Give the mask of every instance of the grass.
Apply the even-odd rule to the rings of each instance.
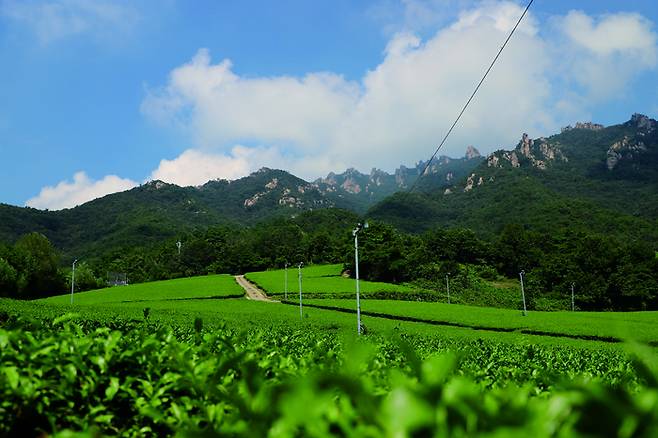
[[[514,310],[468,306],[454,304],[376,300],[362,300],[361,305],[362,311],[388,315],[404,318],[410,317],[416,319],[474,328],[551,335],[563,335],[577,337],[610,338],[648,342],[658,346],[658,312],[626,312],[622,313],[606,312],[547,312],[531,311],[524,317],[521,312]],[[337,299],[325,300],[317,300],[309,299],[306,304],[328,306],[344,309],[355,309],[354,300]]]
[[[42,318],[53,318],[69,312],[77,314],[80,321],[106,321],[116,317],[140,322],[144,319],[143,310],[148,306],[150,320],[168,324],[192,327],[196,318],[201,318],[205,327],[211,330],[225,324],[241,329],[264,329],[272,332],[306,330],[333,333],[342,337],[352,338],[356,331],[356,320],[353,314],[304,306],[304,317],[300,318],[298,306],[238,299],[192,299],[181,301],[164,300],[98,303],[91,305],[52,304],[41,300],[28,302],[0,298],[0,310],[9,309]],[[398,334],[403,333],[416,339],[443,340],[453,343],[486,340],[497,343],[519,345],[540,345],[600,350],[619,350],[620,345],[588,340],[568,339],[514,332],[479,331],[466,327],[442,326],[406,321],[385,319],[363,315],[362,322],[367,328],[369,338],[389,339],[393,333]],[[353,301],[343,300],[346,308]],[[315,300],[319,303],[326,304],[328,300]]]
[[[239,297],[244,295],[243,289],[236,283],[234,278],[229,275],[210,275],[190,278],[184,278],[123,286],[117,286],[74,294],[74,303],[81,305],[90,305],[117,302],[138,301],[138,302],[158,300],[173,300],[195,298],[220,297]],[[70,304],[70,294],[43,299],[38,301],[51,304]]]
[[[314,266],[302,268],[302,290],[304,294],[346,295],[355,293],[355,280],[341,276],[342,264]],[[247,273],[245,277],[259,286],[270,295],[283,295],[285,291],[285,270],[272,270],[270,271]],[[386,293],[401,293],[399,294],[418,292],[419,290],[410,286],[360,280],[360,291],[365,294]],[[299,292],[297,268],[288,268],[288,294],[294,294]]]
[[[355,315],[330,309],[354,310],[353,289],[346,290],[351,299],[312,299],[305,296],[303,303],[331,307],[327,309],[304,307],[304,318],[300,321],[298,306],[253,302],[229,297],[243,297],[243,291],[229,275],[214,275],[110,288],[75,294],[73,307],[69,305],[70,295],[64,295],[35,301],[29,304],[44,312],[72,310],[91,318],[95,314],[105,317],[112,314],[123,315],[135,319],[143,319],[143,309],[149,306],[152,318],[180,320],[189,323],[199,316],[212,325],[228,322],[237,325],[268,326],[315,327],[319,329],[350,333],[355,331]],[[569,343],[576,345],[600,345],[603,340],[628,339],[658,345],[658,312],[636,312],[622,313],[600,312],[530,312],[524,318],[519,311],[452,304],[389,300],[363,299],[362,303],[363,321],[371,332],[382,334],[395,330],[422,336],[443,336],[469,339],[490,338],[512,343],[516,342],[564,344],[570,336]],[[340,265],[304,267],[304,294],[315,285],[317,290],[340,291],[340,286],[353,286],[354,281],[339,276]],[[283,270],[249,274],[267,282],[274,282],[283,275]],[[364,282],[367,288],[383,286],[399,288],[395,285]],[[214,296],[221,299],[207,299]],[[295,294],[290,299],[297,300]]]
[[[154,301],[155,314],[133,322],[130,316],[140,313],[140,302],[68,306],[0,299],[0,428],[1,436],[244,436],[609,436],[655,436],[658,431],[658,391],[653,383],[658,375],[636,367],[624,352],[608,346],[578,349],[568,345],[540,346],[519,342],[524,336],[513,334],[517,342],[504,343],[496,336],[489,339],[445,336],[450,330],[435,327],[431,336],[375,336],[371,330],[357,342],[333,334],[349,325],[354,339],[354,315],[309,309],[308,318],[296,319],[296,308],[282,304],[253,302],[242,299],[167,301]],[[395,324],[393,332],[429,325],[395,322],[374,318],[366,320],[368,327]],[[255,320],[253,326],[242,319],[249,316],[279,317],[288,322],[270,328],[268,319]],[[239,316],[238,330],[222,321],[222,317]],[[73,308],[86,314],[56,317]],[[187,322],[185,311],[204,321]],[[597,343],[580,341],[588,347]],[[652,364],[646,356],[645,368]]]

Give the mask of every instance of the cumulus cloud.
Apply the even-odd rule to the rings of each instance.
[[[651,30],[652,24],[641,15],[632,13],[619,13],[601,17],[597,22],[591,17],[580,11],[571,11],[560,21],[563,30],[568,36],[572,40],[580,46],[599,55],[606,56],[616,53],[625,53],[632,52],[641,62],[653,65],[656,61],[656,37]]]
[[[226,179],[231,180],[239,178],[257,170],[262,167],[280,168],[291,172],[296,175],[309,177],[320,174],[326,174],[335,169],[330,166],[334,163],[325,160],[311,160],[307,157],[298,157],[284,156],[278,148],[272,147],[250,147],[239,145],[233,147],[229,153],[224,153],[210,150],[188,149],[172,160],[163,159],[157,168],[149,176],[148,180],[160,180],[182,186],[198,186],[215,179]]]
[[[132,3],[125,1],[91,0],[0,0],[0,16],[4,17],[31,30],[43,44],[68,37],[88,33],[102,33],[116,35],[115,30],[125,30],[131,28],[138,19],[137,11]]]
[[[555,44],[553,56],[563,62],[556,64],[562,74],[561,80],[568,83],[564,87],[569,87],[569,81],[579,85],[584,90],[583,97],[592,103],[622,94],[627,85],[638,75],[656,66],[657,58],[657,36],[652,29],[652,23],[639,14],[625,13],[612,14],[594,18],[580,11],[571,11],[566,16],[554,18],[554,24],[560,37],[559,45]]]
[[[142,104],[142,111],[153,119],[176,124],[189,130],[198,148],[231,148],[235,143],[246,142],[281,147],[295,157],[305,176],[316,162],[333,163],[333,169],[340,169],[341,162],[365,170],[375,166],[390,170],[400,164],[425,158],[440,140],[523,10],[517,3],[488,1],[466,10],[432,36],[424,39],[410,31],[396,33],[388,42],[381,62],[356,82],[331,72],[309,73],[303,76],[243,77],[234,72],[231,60],[225,59],[213,64],[208,50],[202,49],[187,63],[173,70],[166,86],[149,91]],[[466,145],[473,144],[485,152],[513,145],[524,131],[534,136],[550,134],[562,126],[584,117],[603,100],[622,97],[624,88],[639,74],[653,68],[656,63],[656,36],[649,21],[639,15],[622,13],[593,18],[577,10],[543,24],[530,13],[524,20],[442,152],[454,156],[461,155]],[[441,9],[435,1],[408,0],[402,2],[406,12],[412,16],[430,8]]]
[[[260,144],[283,147],[308,165],[318,161],[332,163],[335,171],[342,162],[368,171],[373,166],[391,169],[401,164],[425,158],[443,135],[522,10],[517,4],[506,2],[486,5],[463,13],[456,21],[425,41],[411,33],[398,33],[389,41],[382,62],[357,81],[348,81],[338,74],[326,72],[310,73],[301,77],[242,77],[234,72],[230,59],[213,63],[207,50],[201,48],[191,61],[173,70],[165,87],[149,91],[142,105],[142,111],[153,119],[182,125],[193,134],[197,147],[229,147],[245,140]],[[547,75],[546,42],[539,36],[536,21],[531,16],[519,30],[445,150],[450,155],[462,155],[467,144],[475,144],[485,150],[509,145],[523,132],[545,132],[560,125],[549,109],[551,89]]]
[[[160,180],[182,186],[192,186],[201,185],[213,179],[235,179],[245,175],[255,170],[254,157],[258,155],[265,161],[279,160],[279,153],[274,149],[250,148],[235,146],[230,153],[226,154],[190,149],[185,151],[179,156],[171,160],[162,159],[156,170],[151,173],[149,180]]]
[[[268,141],[287,141],[308,144],[330,136],[332,128],[354,104],[358,88],[338,75],[329,73],[312,73],[303,77],[243,78],[233,73],[231,61],[225,60],[213,66],[207,49],[201,49],[190,62],[171,72],[169,85],[163,90],[149,94],[142,106],[143,111],[159,120],[175,119],[180,123],[189,123],[196,134],[197,141],[204,146],[244,138],[256,138]]]
[[[95,181],[89,178],[85,172],[77,172],[73,177],[73,182],[67,180],[59,182],[56,186],[48,186],[41,189],[39,195],[30,199],[26,202],[26,206],[35,208],[56,210],[73,207],[103,196],[113,193],[127,190],[137,186],[136,182],[113,175],[106,176],[102,179]]]

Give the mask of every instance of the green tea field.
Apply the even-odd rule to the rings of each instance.
[[[353,279],[341,276],[342,264],[302,267],[302,288],[305,295],[332,296],[351,295],[355,293],[355,283]],[[285,278],[286,274],[284,270],[269,270],[271,271],[249,273],[244,276],[263,289],[268,295],[280,297],[285,294]],[[409,286],[378,282],[362,281],[360,283],[361,292],[366,295],[378,294],[389,295],[400,295],[411,294],[420,290]],[[288,294],[294,294],[299,292],[298,277],[298,271],[296,267],[289,267],[287,272],[288,280]]]
[[[113,287],[91,291],[76,293],[73,298],[74,304],[89,305],[117,302],[134,302],[145,301],[178,300],[193,298],[223,298],[230,297],[234,298],[242,296],[244,292],[231,275],[213,275],[208,276],[178,279]],[[70,295],[63,295],[44,299],[43,302],[53,304],[69,304],[71,299]]]
[[[305,299],[302,315],[292,296],[286,303],[247,300],[232,276],[204,276],[77,293],[71,306],[69,294],[30,302],[0,299],[0,434],[5,434],[69,436],[66,431],[84,432],[81,436],[110,435],[164,436],[179,433],[211,435],[308,436],[346,435],[361,436],[463,435],[468,436],[495,433],[515,436],[590,435],[610,430],[650,437],[658,425],[658,392],[655,362],[658,316],[655,312],[635,313],[530,312],[525,318],[518,311],[436,303],[363,299],[362,304],[365,335],[356,336],[355,299]],[[326,294],[347,293],[355,281],[335,276],[335,266],[307,268],[308,281]],[[251,273],[248,278],[274,279],[279,272]],[[604,423],[591,423],[589,415],[605,418]]]

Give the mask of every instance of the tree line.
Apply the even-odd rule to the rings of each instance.
[[[435,228],[421,234],[406,233],[382,222],[374,222],[360,234],[360,272],[364,279],[397,283],[410,282],[426,288],[441,290],[447,275],[456,293],[505,279],[518,279],[519,272],[525,272],[528,307],[533,308],[542,300],[563,300],[570,295],[572,284],[576,291],[578,308],[585,310],[633,310],[658,309],[658,257],[650,246],[640,241],[620,241],[612,237],[576,231],[549,234],[534,231],[515,224],[508,224],[493,238],[482,238],[470,229],[450,228]],[[76,290],[92,289],[106,285],[108,271],[126,273],[130,283],[217,273],[235,274],[269,269],[300,262],[307,264],[342,263],[348,272],[354,272],[352,230],[360,218],[350,212],[330,209],[304,213],[294,218],[277,218],[250,227],[220,226],[189,232],[148,247],[119,247],[100,258],[81,261],[76,268]],[[35,232],[22,237],[12,245],[0,245],[0,293],[6,297],[35,298],[63,293],[70,290],[70,262],[62,258],[46,237]]]

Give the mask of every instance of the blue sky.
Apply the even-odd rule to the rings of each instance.
[[[262,166],[283,168],[310,180],[351,166],[367,173],[373,166],[389,171],[401,164],[409,165],[429,156],[524,6],[517,2],[451,0],[319,1],[219,1],[0,0],[0,202],[54,209],[67,207],[156,178],[183,185],[197,185],[214,178],[238,178]],[[443,152],[458,157],[471,143],[485,153],[512,147],[524,131],[532,136],[549,135],[564,125],[586,119],[609,125],[627,120],[634,111],[658,117],[657,40],[658,6],[652,1],[538,1]]]

